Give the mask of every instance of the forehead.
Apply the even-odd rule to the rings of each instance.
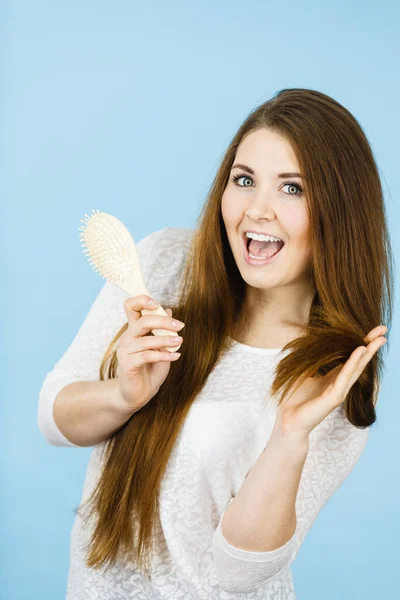
[[[287,138],[275,131],[264,128],[252,132],[245,136],[238,147],[234,162],[239,162],[251,167],[256,173],[268,171],[273,177],[278,171],[292,171],[299,170],[298,162],[292,146]]]

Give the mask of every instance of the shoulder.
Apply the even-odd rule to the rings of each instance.
[[[143,237],[141,240],[136,243],[138,250],[142,249],[146,250],[152,247],[158,254],[160,253],[158,249],[160,247],[164,250],[174,250],[180,253],[182,245],[186,248],[190,243],[194,233],[194,229],[182,227],[167,227],[151,232]]]
[[[152,238],[152,260],[154,259],[153,267],[156,269],[168,269],[170,274],[171,270],[180,269],[187,256],[188,251],[193,237],[194,231],[193,229],[181,227],[166,227],[151,234]]]
[[[190,228],[182,227],[165,227],[149,234],[137,243],[137,248],[145,282],[150,294],[154,295],[157,300],[163,304],[172,304],[176,302],[179,294],[179,288],[185,263],[195,230]]]
[[[195,230],[191,228],[185,227],[166,227],[161,230],[162,234],[160,238],[165,244],[173,246],[177,244],[179,245],[183,243],[189,245],[192,240]]]

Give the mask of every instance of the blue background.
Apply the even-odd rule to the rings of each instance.
[[[399,103],[400,79],[399,4],[394,2],[338,1],[323,5],[316,1],[265,2],[228,0],[194,2],[70,0],[12,1],[1,3],[0,175],[2,262],[1,451],[1,599],[65,599],[73,510],[79,503],[90,449],[57,448],[46,443],[37,426],[38,394],[45,375],[68,347],[105,281],[89,265],[79,242],[80,220],[94,208],[117,215],[129,228],[136,241],[165,226],[194,227],[209,186],[230,139],[249,112],[284,87],[314,88],[334,97],[353,113],[367,133],[381,173],[395,254],[398,263],[400,226],[399,189]],[[371,429],[367,448],[353,472],[325,506],[307,536],[292,569],[299,600],[338,600],[393,598],[398,585],[400,480],[398,462],[399,387],[396,378],[400,358],[398,324],[393,323],[376,423]]]

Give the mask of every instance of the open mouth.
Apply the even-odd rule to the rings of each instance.
[[[246,254],[247,258],[251,260],[258,260],[261,262],[265,261],[263,262],[268,261],[275,257],[282,249],[285,244],[283,240],[279,242],[278,243],[278,248],[276,252],[270,256],[263,259],[260,257],[256,259],[252,259],[250,256],[249,251],[249,246],[252,240],[252,239],[247,237],[246,234],[243,234],[243,241]]]

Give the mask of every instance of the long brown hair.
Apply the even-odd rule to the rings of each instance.
[[[150,402],[132,416],[106,443],[103,450],[104,465],[98,483],[87,502],[97,518],[85,564],[90,568],[111,567],[120,556],[134,562],[146,577],[151,578],[150,564],[160,485],[176,440],[191,406],[216,364],[233,343],[229,341],[243,311],[246,286],[233,257],[221,213],[221,200],[239,144],[247,134],[260,128],[269,128],[285,136],[293,147],[301,172],[305,174],[305,192],[310,220],[313,283],[316,289],[304,335],[289,342],[284,349],[292,349],[278,364],[271,390],[280,403],[294,383],[306,377],[323,375],[340,363],[344,363],[357,346],[365,344],[365,335],[379,323],[391,327],[394,290],[392,256],[380,178],[372,150],[360,125],[350,112],[332,98],[318,91],[306,89],[283,89],[248,115],[231,142],[215,177],[198,221],[184,266],[177,306],[170,305],[174,316],[185,323],[185,340],[180,359],[172,364],[167,379]],[[376,421],[375,406],[383,364],[378,350],[350,391],[344,405],[348,420],[357,427],[366,428]],[[127,328],[127,322],[111,342],[100,367],[100,379],[115,378],[117,368],[116,341]]]

